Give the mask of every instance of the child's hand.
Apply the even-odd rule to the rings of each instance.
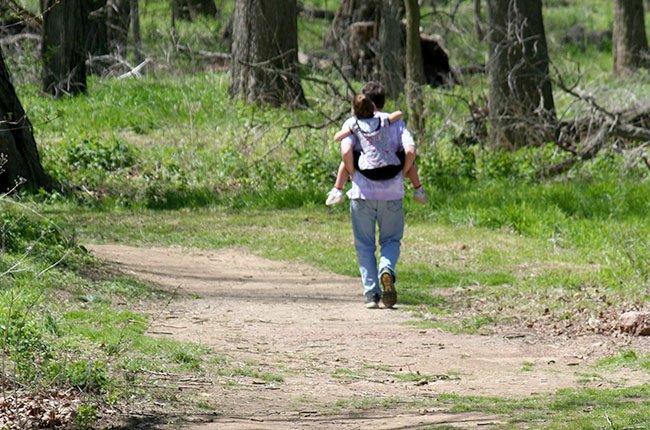
[[[390,114],[389,113],[388,119],[391,124],[397,121],[402,118],[403,114],[402,111],[398,111],[400,110],[396,111],[395,111]]]

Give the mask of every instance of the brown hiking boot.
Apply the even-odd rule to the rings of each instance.
[[[383,305],[387,308],[392,308],[395,304],[397,300],[397,294],[394,283],[394,277],[390,272],[386,271],[380,274],[380,280],[382,287],[383,291],[382,300]]]

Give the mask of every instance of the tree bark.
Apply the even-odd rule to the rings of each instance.
[[[488,36],[489,46],[489,62],[488,66],[489,94],[488,102],[490,123],[491,140],[494,145],[510,149],[516,149],[524,146],[540,144],[553,138],[551,130],[554,129],[555,117],[554,104],[550,79],[547,49],[542,13],[542,0],[488,0],[488,18],[491,31]]]
[[[422,90],[422,86],[426,84],[424,72],[419,27],[420,29],[420,15],[419,6],[417,0],[405,0],[406,22],[407,31],[406,40],[406,90],[409,119],[409,126],[415,130],[420,132],[424,130],[424,106]]]
[[[362,80],[373,79],[375,59],[369,49],[361,54],[354,52],[355,46],[363,45],[365,48],[367,41],[377,39],[377,27],[372,27],[372,34],[360,35],[353,24],[358,23],[376,24],[380,21],[381,7],[382,0],[342,0],[340,5],[336,12],[332,25],[332,30],[326,42],[326,46],[337,51],[341,60],[341,67],[346,77]]]
[[[89,15],[88,29],[86,41],[86,52],[93,56],[101,56],[109,54],[110,50],[109,48],[106,12],[106,6],[107,0],[89,0],[89,6],[90,10]]]
[[[230,94],[243,96],[249,102],[267,103],[275,106],[286,105],[291,108],[307,105],[302,88],[298,71],[297,8],[296,0],[241,0],[236,3],[233,22],[234,36],[232,50],[231,79]]]
[[[43,62],[43,91],[58,97],[65,94],[73,95],[86,92],[86,68],[85,64],[86,54],[86,40],[89,15],[88,4],[87,0],[42,0],[43,22],[42,58]]]
[[[482,0],[474,0],[474,19],[475,29],[477,37],[478,42],[482,42],[485,38],[485,32],[483,26],[483,18],[481,10],[481,4]]]
[[[107,0],[107,27],[110,52],[122,58],[126,57],[128,42],[128,36],[130,21],[130,15],[131,7],[130,0]]]
[[[130,0],[130,7],[131,29],[132,34],[133,38],[135,59],[138,64],[142,63],[144,61],[145,57],[143,49],[142,42],[140,27],[140,22],[139,5],[138,0]]]
[[[0,192],[5,192],[13,188],[23,178],[28,188],[52,188],[52,182],[50,178],[45,172],[41,164],[36,144],[33,136],[32,127],[16,94],[3,58],[2,52],[0,49],[0,157],[5,158],[6,164],[0,168]]]
[[[615,6],[612,47],[613,51],[613,65],[615,74],[621,76],[629,75],[639,68],[644,68],[650,66],[648,45],[645,28],[644,17],[645,18],[643,0],[615,0]]]
[[[402,30],[399,18],[399,10],[402,0],[382,0],[382,14],[379,27],[379,41],[380,49],[383,54],[379,56],[380,66],[380,80],[383,84],[388,97],[396,98],[404,91],[404,42],[402,39]]]

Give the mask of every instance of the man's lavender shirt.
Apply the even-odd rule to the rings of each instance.
[[[404,196],[404,178],[401,172],[393,178],[387,180],[377,181],[368,179],[356,170],[352,178],[352,188],[346,193],[350,199],[374,200],[380,200],[385,201],[402,199]],[[395,152],[402,150],[409,146],[415,146],[412,136],[405,126],[403,121],[399,120],[389,125],[392,135],[390,140]],[[371,131],[376,129],[381,117],[387,117],[389,114],[382,112],[377,112],[374,118],[358,120],[361,130],[367,132]],[[352,144],[354,151],[361,151],[361,147],[357,138],[353,134],[343,139],[341,145]],[[351,128],[350,126],[356,121],[355,117],[350,117],[344,124],[342,129]]]

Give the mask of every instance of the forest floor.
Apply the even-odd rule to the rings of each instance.
[[[212,362],[224,362],[222,371],[206,371],[200,379],[178,380],[177,401],[166,405],[140,405],[141,412],[165,411],[166,419],[154,425],[145,419],[124,428],[148,428],[198,430],[317,428],[322,429],[398,429],[445,425],[457,428],[488,428],[502,424],[507,417],[475,412],[453,412],[447,403],[438,401],[445,395],[521,398],[534,394],[554,393],[562,388],[621,387],[647,382],[647,373],[621,368],[598,370],[598,377],[584,379],[584,373],[593,372],[592,365],[600,358],[614,354],[631,343],[648,340],[597,335],[553,336],[519,327],[499,327],[490,335],[451,334],[434,329],[418,328],[418,319],[406,308],[387,309],[365,310],[359,279],[325,272],[304,264],[272,261],[249,254],[241,249],[203,250],[176,248],[141,248],[118,245],[89,245],[90,251],[122,272],[151,282],[163,289],[177,292],[179,296],[166,305],[143,305],[152,318],[149,335],[201,344],[213,351]]]

